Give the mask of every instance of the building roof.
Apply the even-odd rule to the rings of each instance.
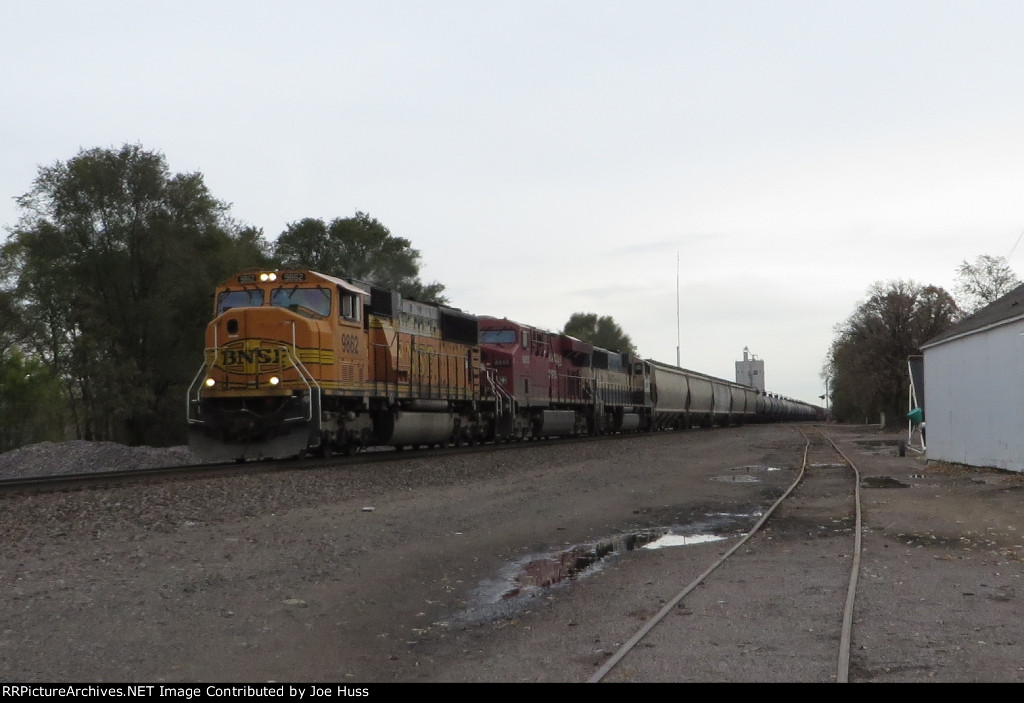
[[[924,349],[951,341],[954,339],[970,335],[1019,320],[1024,318],[1024,283],[1005,295],[955,324],[946,331],[922,344],[920,348]]]

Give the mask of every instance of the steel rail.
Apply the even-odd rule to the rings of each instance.
[[[694,580],[686,586],[671,599],[628,640],[588,679],[586,683],[598,683],[658,624],[666,617],[679,602],[699,585],[755,534],[756,534],[776,509],[795,489],[803,479],[807,464],[807,457],[810,441],[804,434],[806,441],[800,470],[797,477],[789,487],[762,516],[758,521],[740,540]]]
[[[654,629],[677,605],[753,536],[757,534],[774,512],[791,494],[803,480],[807,469],[810,438],[800,427],[794,427],[806,439],[799,473],[787,490],[777,499],[754,526],[734,545],[671,599],[633,635],[588,679],[586,683],[598,683]],[[847,683],[849,678],[849,663],[853,610],[860,564],[861,542],[861,517],[860,476],[855,466],[829,437],[816,427],[816,431],[825,439],[854,472],[855,484],[855,531],[854,556],[843,614],[836,683]]]
[[[656,432],[636,432],[600,435],[578,435],[567,437],[537,438],[526,440],[516,440],[437,448],[402,450],[387,449],[363,451],[351,456],[338,454],[327,457],[314,457],[226,462],[56,474],[0,479],[0,494],[18,492],[51,492],[134,482],[179,479],[194,477],[202,478],[282,471],[354,466],[389,461],[405,461],[458,454],[484,453],[517,449],[527,449],[553,443],[569,444],[658,437],[675,429]]]
[[[852,635],[852,624],[860,569],[862,546],[862,516],[860,486],[861,481],[859,471],[856,466],[829,436],[816,427],[815,430],[825,439],[850,467],[854,474],[855,480],[855,523],[854,530],[855,540],[853,554],[853,559],[844,608],[836,679],[837,683],[849,683],[849,666]]]

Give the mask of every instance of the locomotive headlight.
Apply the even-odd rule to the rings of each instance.
[[[276,281],[277,277],[276,273],[272,272],[264,272],[266,273],[261,273],[259,278],[261,282],[265,282],[269,281],[271,282]]]
[[[279,385],[280,381],[279,377],[275,376],[271,376],[269,380],[270,385],[274,386]]]
[[[204,382],[204,384],[208,387],[212,388],[216,383],[215,379],[211,377],[207,377]]]

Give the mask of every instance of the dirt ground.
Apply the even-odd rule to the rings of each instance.
[[[627,549],[665,531],[737,538],[793,480],[804,442],[794,427],[755,426],[621,439],[614,443],[567,445],[551,442],[496,454],[434,457],[341,470],[329,469],[0,499],[0,522],[9,534],[0,548],[0,677],[3,681],[262,682],[585,681],[629,635],[722,551],[722,542],[659,550]],[[827,427],[862,472],[863,548],[851,654],[851,681],[1024,681],[1021,579],[1024,569],[1024,482],[1018,474],[932,465],[894,451],[899,436],[866,427]],[[624,661],[606,681],[833,681],[839,613],[851,558],[850,484],[830,477],[813,491],[797,492],[787,512],[708,580],[644,643],[642,657]],[[534,586],[523,574],[541,582],[553,554],[581,555],[593,549],[610,553],[584,572],[553,587]]]

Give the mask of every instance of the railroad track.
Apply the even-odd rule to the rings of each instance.
[[[668,674],[674,680],[712,680],[793,681],[813,670],[815,682],[849,682],[851,637],[861,550],[861,520],[860,477],[857,468],[829,437],[816,427],[796,427],[806,441],[802,463],[796,479],[754,526],[673,596],[598,668],[587,681],[660,681]],[[784,652],[759,635],[769,627],[774,634],[770,641],[778,642],[780,632],[786,632],[793,649]],[[693,642],[692,650],[681,651],[676,643]],[[779,560],[791,560],[791,568],[779,570]],[[831,619],[822,619],[821,613],[835,613]]]
[[[229,476],[329,468],[333,467],[344,468],[381,462],[413,461],[428,457],[439,457],[456,454],[484,453],[537,446],[552,442],[569,443],[612,441],[622,438],[653,437],[663,433],[655,432],[591,436],[577,436],[461,446],[436,447],[395,451],[389,449],[364,451],[348,456],[339,454],[328,457],[309,457],[278,460],[215,463],[196,465],[179,465],[133,469],[71,473],[0,479],[0,495],[31,492],[39,493],[119,486],[140,483],[192,480]]]
[[[438,456],[450,451],[484,451],[485,447],[398,452],[388,451],[360,453],[352,456],[339,455],[323,458],[310,458],[240,462],[230,462],[193,465],[177,465],[173,466],[25,477],[0,480],[0,494],[32,492],[54,492],[92,488],[103,488],[141,483],[154,483],[205,479],[238,475],[266,474],[283,471],[297,471],[335,467],[348,467],[386,461],[421,458],[425,456]]]

